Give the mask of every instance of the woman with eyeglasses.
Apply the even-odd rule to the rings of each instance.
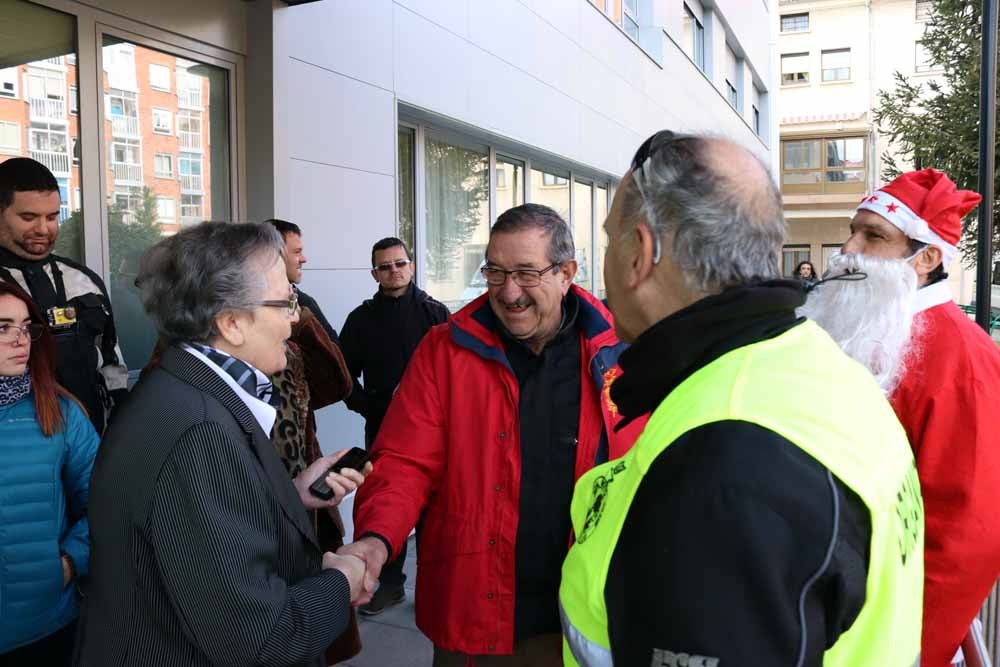
[[[165,346],[157,364],[144,374],[108,428],[94,467],[90,513],[94,554],[76,649],[76,663],[81,666],[212,665],[295,665],[325,667],[324,652],[348,627],[352,603],[363,603],[375,587],[363,560],[323,550],[308,511],[330,509],[365,480],[362,473],[347,469],[328,475],[337,453],[309,463],[292,480],[269,438],[281,400],[270,377],[286,368],[288,339],[299,316],[297,299],[287,279],[282,236],[269,224],[205,222],[159,241],[143,255],[137,280],[144,307]],[[325,501],[311,494],[309,486],[322,477],[334,493]]]
[[[0,280],[0,663],[6,667],[70,665],[80,598],[74,581],[87,574],[89,558],[89,529],[86,515],[89,479],[100,439],[82,407],[56,380],[54,369],[54,342],[40,311],[20,287]]]

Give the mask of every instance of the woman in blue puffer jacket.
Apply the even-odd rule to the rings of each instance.
[[[75,580],[87,573],[89,557],[89,532],[86,514],[89,481],[99,438],[81,406],[55,379],[53,338],[38,309],[21,288],[0,280],[0,663],[6,667],[70,665],[79,600]]]

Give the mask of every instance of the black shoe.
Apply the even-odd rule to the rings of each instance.
[[[384,587],[380,587],[375,593],[370,601],[359,608],[360,614],[367,616],[375,616],[385,611],[388,607],[402,603],[406,598],[405,589],[401,587],[397,589],[388,589]]]

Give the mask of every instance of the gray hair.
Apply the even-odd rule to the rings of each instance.
[[[646,140],[633,159],[631,179],[625,189],[623,214],[624,220],[638,223],[637,214],[642,212],[655,233],[671,242],[673,261],[684,274],[689,286],[706,293],[716,293],[733,286],[781,278],[781,252],[786,230],[780,193],[761,161],[747,154],[761,169],[757,174],[728,169],[712,154],[713,139],[662,131]]]
[[[547,250],[548,262],[558,264],[575,259],[575,247],[570,227],[554,209],[540,204],[528,203],[507,210],[499,216],[490,231],[490,237],[498,233],[514,233],[530,229],[537,229],[548,235],[549,240]]]
[[[267,284],[262,274],[284,253],[283,237],[271,224],[205,222],[163,239],[146,251],[141,260],[139,274],[136,280],[146,312],[150,315],[162,339],[168,344],[180,342],[207,342],[220,335],[214,320],[223,311],[251,311],[263,297]]]

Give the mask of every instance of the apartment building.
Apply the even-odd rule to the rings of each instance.
[[[175,233],[182,224],[191,224],[211,216],[210,161],[205,157],[210,144],[204,120],[210,113],[208,78],[191,72],[194,63],[124,41],[102,47],[104,142],[107,147],[106,195],[108,208],[128,223],[135,223],[135,216],[143,206],[143,188],[149,188],[154,198],[152,212],[163,234]],[[76,53],[69,53],[0,69],[0,161],[13,156],[28,156],[45,164],[59,181],[64,221],[81,208],[80,135]],[[68,247],[70,256],[79,257],[79,248]]]
[[[879,90],[892,90],[896,71],[920,84],[940,79],[941,70],[928,57],[920,42],[934,3],[929,0],[779,0],[780,113],[780,176],[789,233],[783,260],[783,271],[789,276],[800,261],[809,260],[822,272],[829,257],[847,239],[850,220],[862,195],[883,185],[883,155],[893,148],[875,125],[873,114]],[[955,299],[968,304],[974,292],[974,273],[964,270],[957,258],[949,273]]]

